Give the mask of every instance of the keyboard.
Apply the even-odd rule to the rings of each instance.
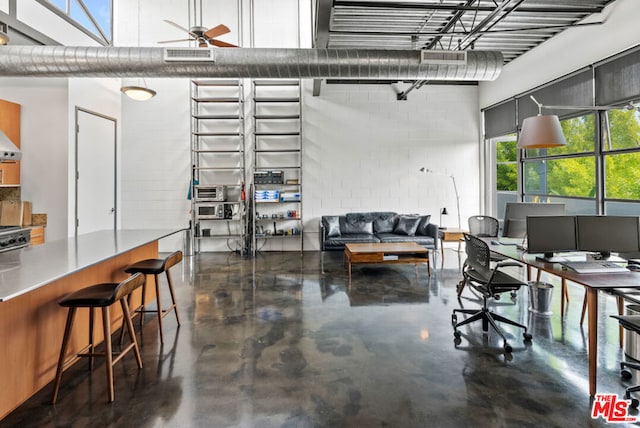
[[[573,270],[577,273],[607,273],[626,272],[630,272],[627,268],[615,263],[603,261],[568,261],[561,264]]]

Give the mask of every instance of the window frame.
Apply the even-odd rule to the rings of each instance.
[[[65,11],[61,10],[58,6],[47,0],[36,0],[36,2],[42,5],[81,31],[103,46],[111,46],[113,43],[113,0],[108,0],[110,10],[109,29],[111,37],[107,36],[102,29],[87,6],[85,5],[83,0],[66,0],[67,10]],[[70,1],[77,1],[89,20],[91,21],[99,34],[97,34],[71,17],[70,12]]]

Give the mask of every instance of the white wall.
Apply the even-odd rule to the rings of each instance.
[[[462,226],[466,224],[467,217],[479,212],[479,164],[478,141],[479,130],[477,86],[426,85],[410,93],[407,101],[397,101],[395,93],[389,85],[323,85],[319,98],[311,95],[311,81],[305,83],[303,115],[303,205],[305,250],[319,249],[318,224],[321,216],[373,210],[428,214],[432,214],[432,222],[439,223],[439,208],[446,207],[450,214],[443,218],[443,226],[457,227],[456,203],[450,174],[455,177],[460,194]],[[420,174],[421,167],[433,170],[436,174]]]
[[[21,105],[21,149],[22,153],[21,170],[21,195],[23,200],[32,201],[34,213],[44,213],[48,215],[46,233],[47,241],[67,237],[67,218],[68,158],[68,124],[69,112],[67,108],[67,79],[4,78],[0,78],[0,98],[17,103]]]
[[[640,17],[640,0],[616,0],[601,13],[590,18],[587,22],[596,22],[605,21],[605,24],[573,28],[563,32],[505,66],[499,78],[492,82],[481,82],[480,87],[480,107],[486,107],[589,65],[636,45],[640,44],[640,32],[638,28],[638,17]]]

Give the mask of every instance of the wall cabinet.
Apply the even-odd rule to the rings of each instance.
[[[18,148],[20,146],[20,105],[4,100],[0,100],[0,128]],[[0,163],[0,186],[20,186],[20,161],[9,163]]]

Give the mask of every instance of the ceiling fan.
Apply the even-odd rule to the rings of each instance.
[[[223,23],[209,29],[201,26],[194,26],[189,29],[181,26],[170,20],[163,20],[167,23],[189,34],[191,37],[187,39],[169,40],[157,42],[160,43],[172,43],[176,42],[189,41],[193,40],[197,42],[198,47],[207,47],[209,44],[218,47],[237,47],[239,46],[216,39],[216,37],[229,33],[230,29]]]

